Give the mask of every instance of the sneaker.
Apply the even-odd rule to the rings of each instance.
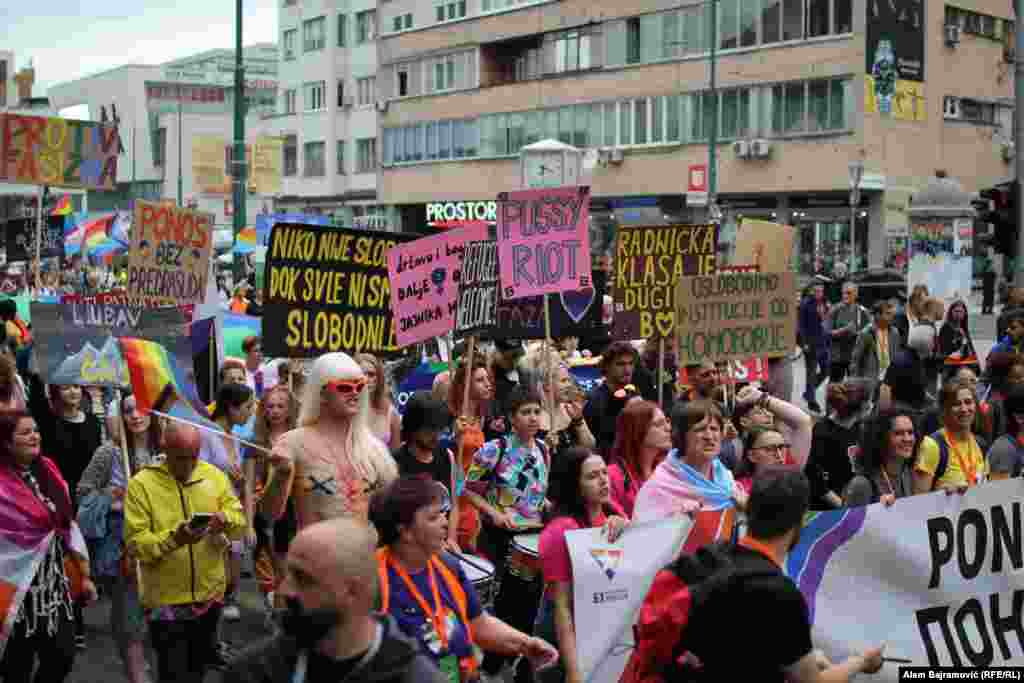
[[[222,615],[225,620],[235,622],[241,619],[240,607],[233,601],[228,603],[223,607]]]

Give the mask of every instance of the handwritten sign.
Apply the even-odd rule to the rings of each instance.
[[[462,336],[495,329],[497,325],[497,311],[499,300],[499,283],[498,246],[494,240],[467,242],[463,262],[458,294],[457,313],[454,328],[456,335]]]
[[[590,187],[568,187],[503,193],[498,196],[497,226],[502,299],[507,300],[583,288],[591,286],[591,264],[588,227],[589,223]]]
[[[392,233],[381,233],[285,223],[278,223],[273,229],[266,261],[264,282],[263,349],[268,357],[312,358],[328,352],[369,353],[386,357],[395,355],[400,349],[395,333],[386,253],[397,244],[410,241],[410,236]]]
[[[8,220],[5,226],[6,234],[6,254],[8,262],[29,261],[34,260],[36,255],[36,217]],[[63,216],[49,216],[44,219],[41,229],[42,241],[40,247],[40,259],[57,257],[63,259],[64,255],[64,224],[65,220]]]
[[[393,247],[387,253],[389,276],[392,293],[391,302],[396,324],[396,337],[399,345],[403,347],[445,334],[453,329],[456,315],[459,279],[465,243],[487,239],[488,231],[486,223],[477,223]]]
[[[156,204],[137,200],[130,245],[127,289],[135,296],[150,297],[172,304],[192,304],[201,303],[206,291],[212,247],[213,215],[179,208],[164,204]]]
[[[755,357],[780,357],[792,352],[796,344],[796,318],[797,286],[795,273],[760,273],[726,274],[707,277],[685,277],[679,280],[676,299],[677,357],[679,364],[699,363],[707,360],[722,361]]]
[[[707,276],[716,273],[717,227],[713,225],[672,225],[668,226],[648,226],[620,227],[617,236],[615,270],[613,338],[626,340],[651,338],[655,334],[667,338],[676,324],[674,313],[675,289],[682,276]]]
[[[0,273],[0,295],[7,296],[13,296],[19,294],[27,288],[27,281],[23,271],[7,270],[2,270]]]
[[[32,322],[35,335],[35,350],[46,381],[53,384],[72,384],[122,387],[131,385],[127,367],[123,360],[117,339],[121,337],[138,337],[158,342],[174,354],[176,362],[194,376],[191,342],[182,312],[174,308],[150,309],[112,304],[81,303],[49,304],[32,302],[31,307]]]
[[[592,273],[592,287],[576,290],[567,290],[555,295],[547,295],[550,318],[551,336],[556,339],[571,336],[587,339],[600,332],[603,325],[603,301],[606,290],[607,277],[606,272],[594,269]],[[491,338],[542,339],[546,336],[544,316],[544,297],[527,297],[510,301],[499,300],[496,326],[491,332]]]
[[[795,230],[793,226],[758,220],[742,219],[737,234],[734,253],[731,260],[736,264],[749,264],[755,266],[761,273],[782,272],[791,270],[791,261],[795,244]]]
[[[119,138],[116,126],[84,121],[17,114],[0,114],[0,180],[17,183],[103,190],[112,190],[116,188]]]

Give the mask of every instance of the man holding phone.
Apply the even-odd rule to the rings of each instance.
[[[241,504],[225,474],[216,467],[199,460],[201,441],[198,430],[188,425],[170,423],[164,427],[161,443],[164,458],[143,469],[129,481],[125,501],[125,543],[129,553],[140,560],[141,582],[145,589],[142,596],[154,649],[158,656],[159,681],[200,681],[214,659],[217,629],[227,583],[223,555],[229,540],[241,538],[247,525]]]

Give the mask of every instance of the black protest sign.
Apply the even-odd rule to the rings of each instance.
[[[603,324],[602,315],[603,301],[606,290],[606,272],[596,269],[592,271],[592,286],[579,290],[571,290],[549,295],[549,307],[551,335],[554,339],[570,336],[587,338],[598,332]],[[546,335],[543,297],[538,296],[499,301],[496,326],[491,334],[493,338],[543,339]]]
[[[266,258],[264,281],[263,350],[268,357],[313,358],[328,352],[368,353],[383,357],[394,357],[400,350],[395,336],[388,271],[387,251],[394,245],[412,240],[415,236],[278,222],[273,228]]]
[[[36,218],[31,217],[9,220],[6,224],[5,242],[7,261],[10,262],[35,260],[36,254],[36,233],[37,229]],[[41,228],[40,258],[64,258],[64,216],[46,216],[43,221]]]
[[[497,316],[499,293],[499,276],[497,244],[494,240],[468,242],[463,257],[455,325],[454,330],[456,335],[461,336],[494,330],[497,325]]]

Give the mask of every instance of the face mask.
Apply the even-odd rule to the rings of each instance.
[[[279,612],[279,620],[282,628],[286,635],[296,640],[299,647],[305,649],[310,648],[326,637],[339,621],[340,615],[339,611],[333,608],[321,608],[306,610],[296,598],[289,598],[286,603],[287,607]]]

